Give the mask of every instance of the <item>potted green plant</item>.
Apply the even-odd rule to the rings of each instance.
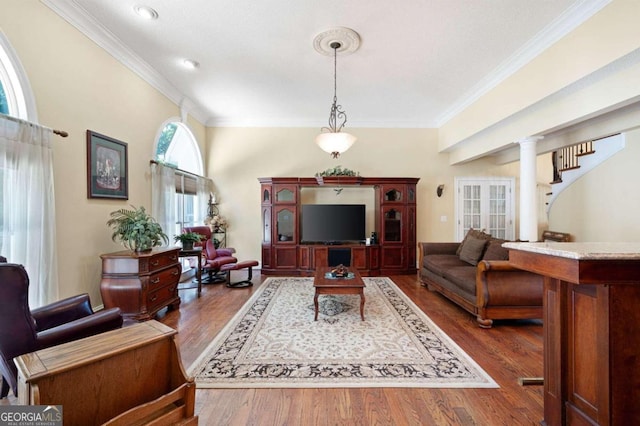
[[[330,184],[358,184],[362,179],[359,173],[350,169],[342,167],[338,165],[338,166],[324,170],[324,171],[315,173],[315,177],[319,185]]]
[[[173,241],[180,242],[184,250],[192,250],[195,243],[199,242],[203,239],[202,235],[194,232],[187,232],[175,236]]]
[[[167,236],[154,218],[146,212],[144,207],[137,208],[133,206],[133,210],[125,209],[120,209],[110,213],[111,219],[107,220],[107,225],[113,229],[112,240],[121,242],[128,249],[138,252],[148,251],[157,246],[161,246],[163,242],[167,245],[169,241]]]

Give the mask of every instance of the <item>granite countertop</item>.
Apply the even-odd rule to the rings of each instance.
[[[534,243],[520,242],[509,242],[502,245],[509,250],[518,250],[567,258],[574,259],[601,259],[640,260],[640,242],[538,242]]]

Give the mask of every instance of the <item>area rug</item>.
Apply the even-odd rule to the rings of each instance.
[[[365,321],[361,320],[359,310],[360,298],[356,295],[320,295],[318,321],[314,321],[313,278],[271,278],[267,279],[188,370],[199,388],[271,388],[348,387],[485,388],[499,387],[494,380],[485,372],[420,310],[388,277],[365,278]]]

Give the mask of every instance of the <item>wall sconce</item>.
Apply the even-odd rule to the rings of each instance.
[[[436,193],[438,197],[441,197],[443,193],[444,189],[444,184],[439,184],[441,185],[438,185]]]

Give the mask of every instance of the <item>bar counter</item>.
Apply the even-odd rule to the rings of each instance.
[[[515,266],[544,276],[543,314],[544,330],[544,424],[549,426],[594,424],[605,425],[619,425],[640,424],[640,359],[640,243],[563,243],[553,242],[525,243],[514,242],[503,244],[509,251],[509,260]]]

